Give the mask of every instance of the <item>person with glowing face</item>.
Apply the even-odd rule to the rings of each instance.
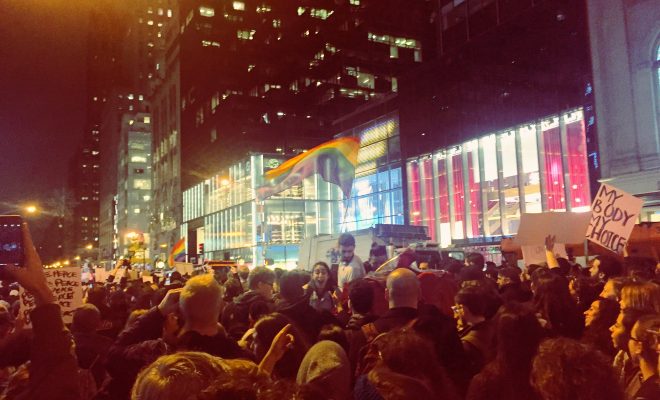
[[[629,387],[631,390],[626,389],[626,393],[635,393],[631,398],[638,399],[660,399],[660,380],[658,376],[658,355],[655,335],[654,334],[660,327],[660,315],[651,314],[640,317],[633,327],[628,338],[628,351],[632,359],[634,365],[639,366],[639,379],[633,381]]]

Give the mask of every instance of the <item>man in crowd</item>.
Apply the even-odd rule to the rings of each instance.
[[[235,298],[233,302],[228,304],[225,308],[222,315],[222,324],[225,328],[230,336],[236,340],[240,340],[249,327],[249,311],[251,306],[257,302],[266,302],[272,310],[273,287],[275,280],[275,276],[274,272],[266,267],[256,267],[248,274],[248,291]]]
[[[343,233],[338,240],[340,255],[340,262],[337,275],[337,284],[339,292],[343,292],[348,284],[352,281],[361,278],[366,275],[362,260],[354,253],[355,249],[355,239],[350,233]]]

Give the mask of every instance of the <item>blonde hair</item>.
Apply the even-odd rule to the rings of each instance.
[[[660,313],[660,286],[652,282],[634,282],[624,286],[621,292],[621,301],[620,301],[622,308],[629,308],[656,313]]]
[[[222,294],[222,288],[215,279],[212,274],[206,274],[193,277],[187,281],[180,295],[179,305],[182,313],[186,321],[193,323],[217,323],[221,308]]]
[[[132,389],[131,400],[181,400],[192,399],[212,384],[219,375],[226,373],[228,368],[221,359],[202,352],[181,352],[173,354],[162,356],[140,372]]]

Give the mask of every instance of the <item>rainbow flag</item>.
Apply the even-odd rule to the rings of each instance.
[[[185,262],[186,258],[185,245],[185,238],[181,238],[180,240],[176,242],[172,249],[168,258],[168,264],[173,267],[175,261],[180,262]]]
[[[308,151],[286,161],[276,168],[268,171],[263,175],[264,183],[257,190],[257,199],[262,200],[301,183],[303,179],[317,173],[327,182],[337,184],[341,189],[345,197],[349,198],[357,164],[360,139],[356,137],[342,137],[324,143]]]

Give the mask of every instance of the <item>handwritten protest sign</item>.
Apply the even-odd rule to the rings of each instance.
[[[67,267],[56,269],[44,269],[44,273],[48,284],[57,302],[60,306],[62,310],[63,319],[65,323],[71,323],[74,310],[82,305],[83,301],[81,278],[81,271],[79,267]],[[29,314],[35,307],[35,300],[31,294],[20,288],[19,294],[21,303],[20,306],[20,312],[26,322],[26,327],[31,325]]]
[[[180,262],[176,262],[175,261],[174,266],[177,271],[183,275],[188,274],[188,275],[192,275],[194,269],[194,265],[192,263]]]
[[[621,254],[633,229],[640,211],[643,205],[643,200],[635,197],[621,190],[606,184],[602,184],[592,204],[592,214],[586,235],[587,239],[612,251]]]

